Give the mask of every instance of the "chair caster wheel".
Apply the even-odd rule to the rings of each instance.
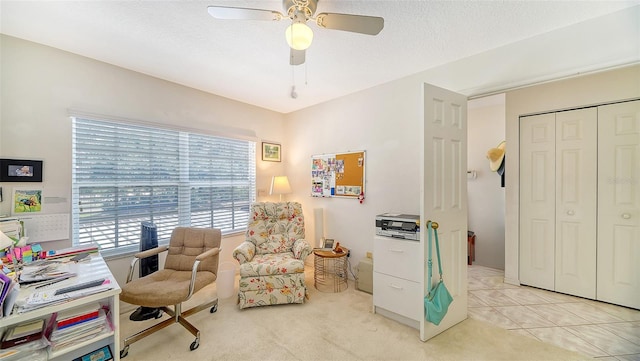
[[[120,357],[121,359],[126,357],[128,354],[129,346],[125,346],[125,348],[120,351]]]
[[[217,311],[217,307],[219,306],[215,305],[212,307],[211,306],[210,313],[215,313]]]
[[[199,341],[197,338],[190,346],[190,350],[192,351],[198,348],[199,346]]]

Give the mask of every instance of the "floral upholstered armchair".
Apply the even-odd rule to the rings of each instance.
[[[239,298],[239,307],[244,308],[278,304],[303,303],[306,296],[306,289],[304,269],[305,258],[311,253],[312,249],[305,239],[304,219],[301,204],[296,202],[260,202],[252,204],[248,227],[246,233],[246,240],[234,250],[233,256],[240,263]]]

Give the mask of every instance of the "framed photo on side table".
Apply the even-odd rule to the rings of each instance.
[[[281,162],[281,145],[279,144],[264,142],[262,142],[262,160],[264,161]]]

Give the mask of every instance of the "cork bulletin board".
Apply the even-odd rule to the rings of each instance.
[[[358,198],[365,190],[365,151],[358,151],[342,153],[316,155],[312,156],[312,174],[311,196],[316,197],[337,197]]]

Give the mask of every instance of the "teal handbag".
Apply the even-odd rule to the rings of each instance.
[[[442,274],[442,270],[437,230],[433,229],[431,220],[427,222],[428,234],[428,284],[429,290],[427,295],[424,300],[425,313],[426,320],[436,325],[439,325],[443,318],[444,318],[453,299],[446,287],[443,281]],[[440,278],[435,287],[432,287],[432,233],[435,233],[435,238],[436,252],[438,260],[438,265]]]

